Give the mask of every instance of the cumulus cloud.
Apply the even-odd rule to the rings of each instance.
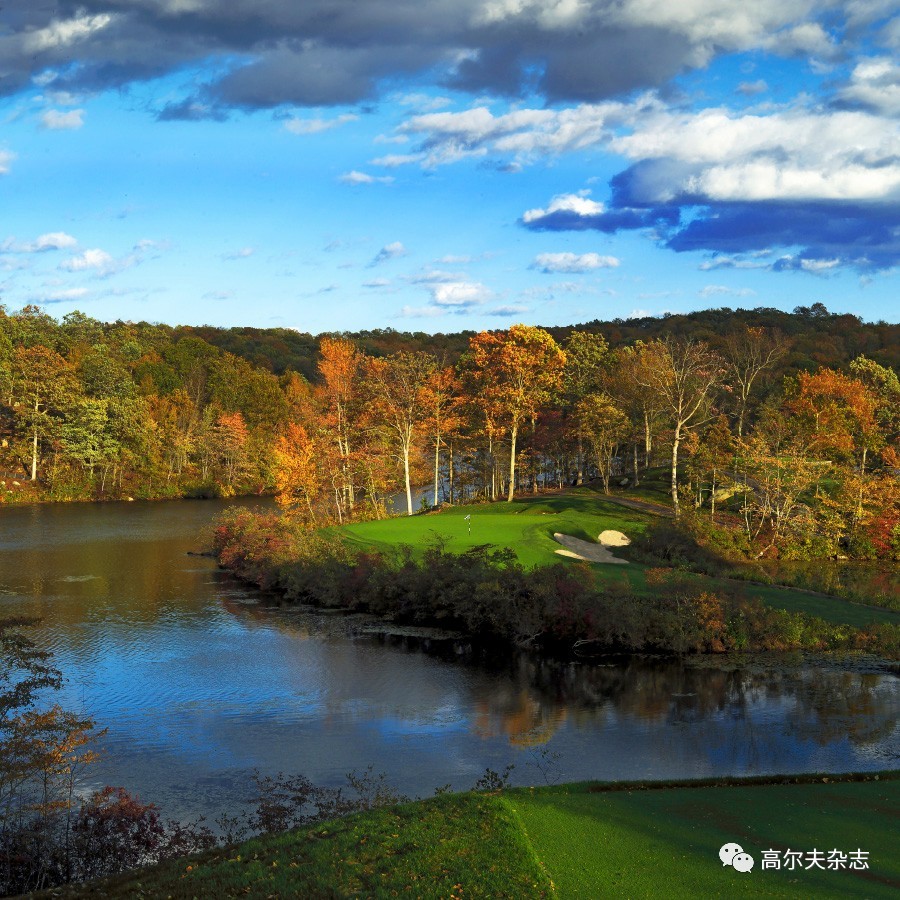
[[[491,291],[479,282],[455,281],[438,283],[430,286],[433,303],[440,307],[467,308],[482,304],[492,295]]]
[[[84,113],[84,109],[77,109],[64,112],[54,109],[48,109],[41,114],[40,118],[42,127],[48,130],[73,130],[81,128],[84,123],[83,119]]]
[[[737,87],[738,92],[746,96],[755,96],[767,92],[770,88],[765,80],[760,79],[752,82],[741,82]]]
[[[495,307],[487,310],[483,314],[493,317],[505,317],[521,315],[530,311],[528,306],[518,304]]]
[[[594,253],[576,254],[571,252],[542,253],[535,257],[532,267],[548,274],[563,273],[583,273],[603,268],[617,267],[620,263],[618,258],[610,256],[604,256]]]
[[[145,260],[147,251],[152,249],[163,250],[165,246],[151,240],[142,240],[135,245],[130,253],[120,257],[114,257],[105,250],[98,248],[87,249],[80,254],[71,257],[59,264],[58,269],[74,273],[88,273],[100,278],[105,278],[118,273],[141,263]]]
[[[357,170],[353,170],[340,176],[339,181],[345,184],[353,185],[388,184],[392,183],[395,179],[391,176],[374,176]]]
[[[517,165],[537,157],[579,151],[599,144],[611,137],[615,128],[632,121],[649,109],[659,107],[659,101],[651,94],[645,94],[629,104],[613,101],[596,104],[584,104],[559,110],[523,108],[496,115],[485,105],[458,112],[443,112],[415,116],[400,126],[399,133],[403,136],[416,136],[423,141],[418,153],[383,157],[378,162],[383,165],[417,163],[432,167],[492,153],[513,155]]]
[[[59,303],[84,298],[89,292],[87,288],[81,287],[75,287],[77,288],[53,289],[43,292],[34,299],[41,303]]]
[[[427,306],[416,307],[404,305],[397,316],[403,318],[432,318],[446,315],[448,311],[439,307],[433,306]]]
[[[64,232],[54,232],[41,235],[32,241],[24,242],[17,241],[12,237],[0,242],[0,251],[16,253],[37,253],[61,249],[68,249],[77,245],[77,240],[72,236]]]
[[[754,296],[756,292],[748,288],[733,288],[723,285],[707,285],[698,291],[699,296],[706,298],[718,296],[730,296],[741,297]]]
[[[900,65],[893,58],[867,58],[855,65],[847,84],[840,88],[837,95],[839,103],[846,106],[868,110],[895,117],[900,115]]]
[[[22,46],[25,51],[37,54],[50,50],[65,48],[83,41],[107,27],[113,21],[113,16],[108,14],[88,15],[82,11],[73,18],[65,19],[54,18],[45,26],[26,33],[22,40]]]
[[[304,135],[318,134],[338,127],[349,122],[356,121],[359,116],[352,114],[343,114],[332,119],[314,118],[310,119],[290,118],[284,123],[284,128],[293,134]]]
[[[545,209],[537,208],[526,211],[523,216],[523,220],[526,224],[535,223],[555,214],[562,213],[569,213],[577,217],[590,217],[602,215],[605,211],[602,203],[590,199],[587,191],[577,194],[565,194],[554,197]]]
[[[374,266],[407,255],[408,252],[402,242],[397,241],[388,244],[381,248],[369,265]]]
[[[48,0],[39,4],[12,4],[0,44],[4,64],[0,92],[12,94],[49,70],[63,89],[115,88],[195,67],[213,58],[222,63],[183,100],[182,112],[208,110],[212,116],[227,107],[268,108],[291,104],[309,107],[356,103],[376,95],[382,86],[394,90],[400,77],[437,72],[448,85],[466,90],[514,96],[537,92],[551,101],[595,102],[643,87],[659,85],[686,69],[704,67],[720,54],[756,50],[830,58],[836,50],[829,35],[880,27],[878,17],[860,18],[855,5],[828,0],[694,0],[665,4],[643,0],[426,0],[413,4],[382,0],[308,0],[270,0],[262,4],[248,0],[82,0],[76,6],[67,0]],[[443,98],[427,93],[410,104],[419,110],[442,102]]]
[[[112,256],[102,249],[97,248],[85,250],[82,254],[71,258],[60,264],[60,268],[72,272],[94,270],[101,272],[109,271],[115,262]]]
[[[802,247],[798,260],[832,260],[862,270],[888,268],[900,260],[900,133],[885,117],[861,110],[812,110],[797,107],[766,115],[733,113],[720,108],[694,112],[656,110],[610,141],[609,148],[635,161],[611,181],[612,197],[608,205],[584,205],[584,195],[562,195],[544,209],[527,210],[521,223],[530,229],[547,231],[596,230],[603,232],[649,227],[666,246],[677,251],[705,250],[726,256],[771,248]],[[812,272],[810,263],[795,268]]]

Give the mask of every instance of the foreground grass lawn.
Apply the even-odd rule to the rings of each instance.
[[[56,892],[57,896],[75,897],[222,898],[345,898],[349,897],[470,898],[538,898],[554,896],[550,880],[539,863],[515,812],[494,796],[475,794],[441,796],[394,808],[371,811],[313,827],[249,841],[231,849],[175,861],[115,878]]]
[[[899,773],[883,774],[879,780],[785,784],[678,785],[586,784],[509,791],[501,795],[469,794],[442,796],[398,807],[361,813],[338,821],[247,842],[228,850],[185,859],[104,881],[55,892],[55,896],[184,898],[271,897],[335,898],[339,897],[504,898],[887,897],[895,897],[900,889],[900,857],[896,852],[896,829],[900,795]],[[868,851],[868,870],[806,870],[762,870],[762,850],[799,850],[805,859],[812,850]],[[717,852],[724,843],[738,842],[756,860],[752,872],[742,873],[721,864]]]
[[[619,530],[631,537],[644,531],[654,517],[639,511],[616,505],[591,488],[585,487],[554,495],[517,499],[512,503],[501,502],[448,508],[440,513],[352,524],[328,531],[340,535],[353,547],[386,550],[405,544],[419,552],[440,539],[448,551],[461,552],[478,545],[488,544],[512,549],[521,564],[529,568],[558,562],[563,558],[555,552],[561,547],[552,536],[557,532],[593,541],[606,529]],[[857,604],[820,594],[775,586],[755,585],[739,582],[740,589],[774,607],[816,616],[832,623],[863,627],[872,622],[900,624],[900,613]],[[642,594],[648,593],[644,567],[636,564],[621,566],[597,563],[591,565],[600,582],[620,584]],[[725,586],[725,579],[695,575],[715,588]]]
[[[897,828],[900,811],[900,781],[895,778],[860,782],[792,784],[752,784],[724,787],[683,787],[612,791],[584,784],[508,794],[506,800],[518,814],[540,860],[545,864],[560,897],[609,898],[782,897],[896,897],[900,891],[900,856],[897,852]],[[807,855],[814,850],[869,851],[869,869],[861,871],[805,869]],[[804,869],[774,871],[761,869],[762,850],[802,850]],[[736,841],[756,860],[752,871],[743,873],[722,865],[717,856],[720,846]]]

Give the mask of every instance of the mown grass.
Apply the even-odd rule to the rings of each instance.
[[[900,782],[894,778],[856,782],[791,784],[756,784],[661,788],[642,790],[619,784],[616,791],[586,784],[513,793],[508,796],[561,897],[603,898],[608,897],[897,897],[900,890],[900,855],[896,851],[897,817],[900,806]],[[801,850],[805,859],[811,850],[869,851],[869,870],[761,870],[762,850]],[[720,863],[717,853],[723,843],[737,842],[756,860],[752,872],[741,873]]]
[[[773,779],[738,779],[731,783],[611,784],[586,783],[485,794],[444,795],[411,804],[356,814],[341,820],[256,839],[228,849],[176,861],[99,882],[52,892],[54,896],[211,898],[246,897],[414,897],[418,898],[657,897],[894,897],[900,887],[900,857],[896,852],[896,821],[900,800],[899,772],[835,782],[834,777],[799,776],[800,783],[772,783]],[[811,851],[869,851],[868,870],[761,870],[763,849]],[[717,850],[731,841],[739,844],[756,859],[754,869],[746,874],[721,865]]]
[[[421,802],[367,812],[294,831],[254,839],[228,849],[174,861],[99,882],[56,891],[52,895],[71,897],[227,898],[235,897],[312,898],[381,897],[440,898],[537,898],[554,896],[551,884],[513,810],[493,796],[481,794],[444,795]]]
[[[437,539],[444,541],[447,551],[462,552],[474,546],[489,544],[512,549],[521,564],[529,568],[552,563],[561,559],[555,552],[562,547],[552,538],[555,531],[595,542],[602,530],[613,529],[632,535],[645,529],[649,518],[645,514],[610,503],[590,488],[580,488],[561,494],[516,499],[511,503],[502,502],[452,507],[438,513],[351,524],[337,530],[352,546],[385,550],[405,543],[419,552]]]
[[[417,555],[436,541],[442,541],[448,551],[461,553],[472,547],[485,544],[510,548],[522,565],[528,568],[559,562],[563,558],[555,552],[561,548],[552,535],[558,532],[593,541],[605,529],[619,530],[631,537],[644,531],[655,519],[646,513],[615,505],[593,488],[583,487],[558,494],[516,499],[513,503],[501,502],[448,508],[439,513],[351,524],[329,531],[342,537],[352,548],[388,551],[400,545],[409,545]],[[900,624],[900,614],[886,609],[868,607],[818,593],[774,586],[752,584],[696,574],[691,577],[718,590],[730,585],[775,608],[816,616],[830,623],[863,627],[872,623]],[[595,563],[592,567],[599,582],[609,584],[619,584],[645,596],[651,592],[646,583],[646,567],[638,564],[623,566]],[[618,549],[616,555],[628,556],[628,549]]]

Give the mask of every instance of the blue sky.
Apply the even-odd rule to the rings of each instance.
[[[7,0],[0,13],[0,301],[12,310],[36,302],[58,317],[77,308],[97,318],[223,325],[286,326],[312,332],[380,327],[432,331],[503,327],[517,321],[548,325],[723,306],[792,308],[817,302],[870,319],[900,320],[897,267],[900,256],[900,20],[897,0],[679,0],[306,0],[50,0],[41,4]]]

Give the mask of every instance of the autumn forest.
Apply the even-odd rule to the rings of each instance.
[[[674,513],[727,531],[743,552],[754,556],[900,558],[900,327],[832,314],[818,304],[786,314],[773,310],[725,310],[549,329],[520,325],[501,331],[436,336],[385,331],[312,336],[286,330],[191,328],[128,322],[102,323],[76,312],[57,321],[35,306],[0,315],[0,502],[170,498],[275,493],[284,510],[313,526],[386,516],[386,498],[399,495],[408,514],[437,504],[499,499],[593,481],[602,490],[639,489],[646,472],[664,467]]]

